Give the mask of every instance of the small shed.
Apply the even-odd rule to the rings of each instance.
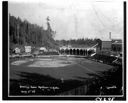
[[[40,49],[38,50],[45,52],[47,52],[47,49],[44,47],[40,47]]]
[[[14,50],[15,53],[17,54],[21,52],[20,48],[16,47]]]

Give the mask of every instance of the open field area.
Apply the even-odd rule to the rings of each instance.
[[[117,80],[118,82],[117,77],[121,79],[121,75],[115,74],[117,75],[113,74],[117,72],[114,71],[119,71],[112,66],[97,62],[89,60],[85,58],[65,57],[56,56],[52,56],[50,57],[30,58],[25,58],[14,60],[10,60],[10,67],[9,71],[10,79],[10,95],[60,95],[84,95],[88,94],[93,95],[97,94],[97,95],[101,94],[100,88],[104,85],[107,86],[117,86]],[[120,92],[119,91],[121,87],[120,85],[119,88],[116,87],[115,89],[118,89],[118,95]],[[94,89],[93,85],[94,86],[96,87]],[[120,71],[122,71],[121,68]]]

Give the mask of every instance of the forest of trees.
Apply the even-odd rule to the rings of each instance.
[[[51,48],[51,47],[55,47],[57,45],[54,40],[53,38],[54,34],[54,33],[50,27],[50,30],[48,30],[49,28],[46,30],[42,29],[44,28],[39,26],[38,25],[29,23],[27,20],[22,21],[19,17],[17,18],[13,16],[9,15],[9,34],[10,46],[11,48],[15,47],[15,45],[19,46],[28,45],[41,46],[45,46]],[[50,26],[49,22],[48,25],[48,26]]]
[[[27,20],[22,21],[19,17],[17,18],[13,16],[9,15],[9,36],[10,44],[10,48],[14,48],[16,46],[20,47],[21,46],[27,45],[36,46],[45,46],[47,48],[53,48],[55,49],[59,47],[60,46],[68,45],[77,46],[92,46],[98,43],[100,47],[101,45],[101,40],[99,39],[91,39],[85,38],[85,39],[83,38],[79,39],[75,40],[77,39],[65,40],[56,40],[55,42],[54,37],[56,32],[52,30],[52,29],[49,22],[47,20],[47,29],[45,30],[44,31],[43,27],[37,26],[39,25],[29,23]],[[49,20],[48,17],[47,19]]]

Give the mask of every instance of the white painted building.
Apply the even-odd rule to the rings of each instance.
[[[14,50],[15,53],[17,54],[21,52],[20,48],[16,47]]]
[[[40,47],[40,49],[38,50],[42,51],[47,52],[47,49],[44,47]]]
[[[25,53],[31,53],[31,46],[25,46]]]

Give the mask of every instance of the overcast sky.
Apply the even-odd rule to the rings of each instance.
[[[109,38],[109,32],[111,32],[112,36],[112,38],[122,38],[123,36],[123,2],[97,2],[86,2],[82,0],[53,0],[56,2],[47,2],[46,0],[42,0],[42,2],[16,2],[9,2],[9,13],[15,17],[19,17],[23,20],[25,20],[25,19],[31,23],[38,24],[39,26],[43,26],[46,30],[47,25],[46,24],[46,20],[47,16],[49,16],[52,29],[56,31],[57,32],[55,38],[56,39],[68,39],[87,38],[98,38],[103,39],[105,40]]]

